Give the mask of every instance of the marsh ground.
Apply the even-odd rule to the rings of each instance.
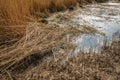
[[[43,18],[37,21],[43,22],[44,23],[34,22],[28,22],[26,26],[26,31],[24,27],[18,26],[19,30],[13,27],[12,28],[8,27],[5,27],[4,31],[0,31],[0,38],[0,47],[1,45],[0,52],[0,58],[1,62],[0,67],[0,78],[3,80],[22,80],[23,78],[26,80],[119,80],[120,78],[120,59],[119,61],[120,55],[120,4],[118,3],[103,3],[101,4],[86,5],[81,7],[83,8],[76,8],[76,9],[71,11],[71,10],[60,12],[55,13],[51,15],[51,16],[47,18]]]

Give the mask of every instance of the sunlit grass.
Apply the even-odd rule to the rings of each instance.
[[[51,10],[57,11],[58,10],[62,10],[66,8],[67,6],[74,5],[77,3],[77,0],[0,0],[0,25],[4,25],[17,24],[21,24],[23,22],[27,19],[27,20],[32,17],[39,13],[40,14],[42,12],[51,12]]]

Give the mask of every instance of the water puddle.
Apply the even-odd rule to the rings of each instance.
[[[120,40],[120,3],[103,3],[105,4],[94,5],[90,5],[86,6],[84,10],[82,12],[81,10],[77,12],[73,19],[72,18],[73,22],[76,22],[82,25],[89,25],[93,27],[99,31],[105,33],[105,36],[100,35],[96,33],[92,35],[91,34],[87,34],[81,35],[78,36],[73,39],[73,44],[74,42],[77,46],[77,47],[75,51],[76,52],[78,52],[82,50],[82,51],[87,52],[91,51],[93,52],[97,52],[97,53],[101,52],[102,48],[105,44],[110,46],[112,41],[115,40]]]
[[[55,25],[61,27],[76,27],[77,29],[81,29],[81,30],[86,27],[83,26],[89,26],[97,30],[101,33],[105,34],[105,36],[101,35],[97,33],[91,34],[84,34],[76,36],[73,38],[72,43],[73,43],[77,46],[75,51],[76,53],[82,50],[84,52],[88,52],[90,51],[98,53],[101,52],[101,51],[105,44],[106,45],[110,46],[113,40],[115,40],[119,41],[120,39],[120,3],[100,3],[102,4],[85,5],[84,8],[75,10],[76,11],[71,12],[67,12],[67,11],[63,13],[57,13],[55,16],[48,19],[49,20],[49,24],[47,25]]]

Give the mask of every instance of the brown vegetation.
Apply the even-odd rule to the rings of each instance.
[[[11,45],[12,42],[16,42],[19,39],[23,36],[25,30],[25,26],[27,22],[31,22],[32,20],[32,22],[36,21],[36,17],[38,20],[40,17],[44,17],[48,16],[45,14],[49,14],[51,12],[55,12],[67,9],[68,8],[72,8],[76,5],[78,0],[11,0],[13,1],[9,0],[0,0],[0,36],[1,34],[0,39],[0,43],[1,45],[5,43],[8,44],[9,44],[9,41]],[[14,40],[12,39],[13,37],[14,39]],[[17,38],[18,36],[18,39]]]
[[[13,24],[22,23],[22,19],[23,21],[27,15],[28,17],[30,13],[29,10],[29,5],[28,1],[30,0],[19,0],[21,1],[17,0],[11,0],[13,1],[9,0],[3,0],[5,1],[1,0],[0,1],[0,19],[1,17],[0,21],[0,25],[4,25]]]
[[[72,7],[74,6],[79,2],[80,4],[87,3],[95,2],[92,0],[11,0],[13,1],[9,0],[0,0],[0,25],[6,25],[15,24],[19,24],[23,23],[27,20],[28,21],[29,19],[30,21],[32,17],[33,19],[33,16],[38,18],[41,14],[39,13],[46,12],[54,12],[64,10],[67,8],[71,8],[72,5]]]
[[[0,0],[0,25],[4,24],[2,25],[15,24],[22,23],[26,20],[27,20],[31,18],[31,16],[35,16],[40,14],[42,12],[51,12],[52,10],[55,11],[65,9],[65,7],[72,5],[74,5],[78,2],[75,0],[48,0],[50,1],[46,0],[19,0],[21,1],[17,0],[11,0],[13,1],[9,0]]]
[[[97,54],[85,54],[83,53],[76,56],[70,57],[69,58],[65,56],[65,58],[63,55],[67,54],[67,51],[75,47],[71,44],[67,42],[65,36],[69,34],[70,36],[82,33],[91,33],[97,30],[93,29],[92,29],[88,27],[84,27],[84,30],[80,30],[71,27],[61,28],[53,26],[46,26],[40,23],[34,22],[29,22],[26,27],[25,23],[31,21],[36,21],[35,19],[40,17],[41,13],[57,12],[58,11],[65,10],[65,9],[73,7],[79,2],[79,4],[87,3],[91,3],[95,1],[91,0],[0,0],[0,75],[0,79],[5,80],[22,80],[23,78],[26,80],[36,80],[40,79],[44,80],[51,79],[75,79],[73,80],[77,79],[86,80],[84,79],[98,80],[102,79],[104,80],[108,79],[115,80],[119,79],[119,72],[120,74],[119,66],[120,62],[119,61],[119,56],[120,42],[114,42],[112,47],[105,47],[105,51],[104,49],[103,52],[104,54],[99,55]],[[60,58],[59,59],[55,59],[56,57],[54,53],[54,48],[57,49],[63,49],[65,52],[62,54],[56,55]],[[42,60],[47,56],[48,57],[53,57],[51,62],[43,62],[46,60]],[[5,46],[1,46],[1,45],[5,44]],[[15,26],[10,26],[10,25],[14,25]],[[34,69],[36,66],[36,70]],[[20,26],[17,25],[19,24]]]
[[[70,44],[69,42],[67,43],[65,38],[65,36],[69,34],[72,38],[72,35],[77,35],[79,32],[79,34],[88,33],[93,33],[97,31],[93,29],[87,29],[89,28],[85,27],[81,30],[79,30],[75,28],[70,27],[62,28],[51,26],[45,26],[41,24],[35,23],[30,23],[27,28],[26,31],[25,36],[16,43],[13,45],[9,47],[7,47],[1,50],[0,53],[1,65],[0,63],[1,70],[8,69],[10,67],[16,63],[20,61],[25,58],[25,57],[35,53],[36,52],[40,52],[44,50],[48,49],[52,50],[51,49],[56,46],[63,45]],[[13,36],[12,38],[14,38]],[[2,68],[3,66],[3,69]]]
[[[44,13],[50,12],[54,12],[64,10],[68,8],[74,7],[78,2],[80,5],[88,3],[92,3],[98,1],[96,2],[100,2],[109,1],[107,0],[102,1],[104,0],[11,0],[13,1],[9,0],[0,0],[0,25],[4,25],[19,24],[25,23],[26,21],[30,21],[31,19],[38,18],[41,16],[41,13],[46,12]]]
[[[92,53],[88,54],[82,53],[83,52],[76,54],[78,55],[72,55],[72,57],[67,56],[63,57],[57,61],[53,58],[52,57],[54,54],[55,53],[49,54],[52,52],[47,51],[43,53],[47,54],[48,55],[43,55],[39,53],[34,54],[28,57],[10,68],[4,71],[5,72],[0,75],[1,79],[6,80],[10,80],[14,79],[21,80],[24,78],[26,80],[40,80],[38,79],[46,80],[50,80],[48,79],[55,80],[71,80],[69,79],[76,80],[119,80],[120,66],[120,60],[119,62],[120,54],[119,56],[120,50],[119,52],[120,46],[120,42],[113,42],[112,46],[108,47],[106,46],[101,55]],[[46,61],[47,58],[45,57],[51,57],[51,61]],[[59,52],[58,56],[61,57],[61,55]]]

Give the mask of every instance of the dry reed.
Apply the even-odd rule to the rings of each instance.
[[[71,7],[72,5],[73,7],[79,2],[80,4],[87,3],[85,2],[90,3],[95,1],[91,0],[11,0],[13,1],[9,0],[0,0],[0,25],[5,25],[20,24],[25,23],[27,20],[27,22],[32,18],[38,17],[36,18],[40,17],[35,15],[40,15],[40,13],[47,12],[54,12],[64,10],[67,8]]]
[[[36,14],[40,14],[42,12],[46,12],[51,10],[52,9],[57,10],[57,9],[59,10],[63,8],[64,7],[69,4],[70,5],[77,3],[75,2],[76,0],[71,1],[73,0],[48,0],[50,1],[46,0],[19,0],[21,1],[17,0],[11,0],[13,1],[9,0],[0,0],[0,20],[1,18],[0,23],[0,25],[4,24],[3,25],[15,24],[19,24],[23,23],[27,18],[27,20],[31,18],[31,16],[35,16]]]

